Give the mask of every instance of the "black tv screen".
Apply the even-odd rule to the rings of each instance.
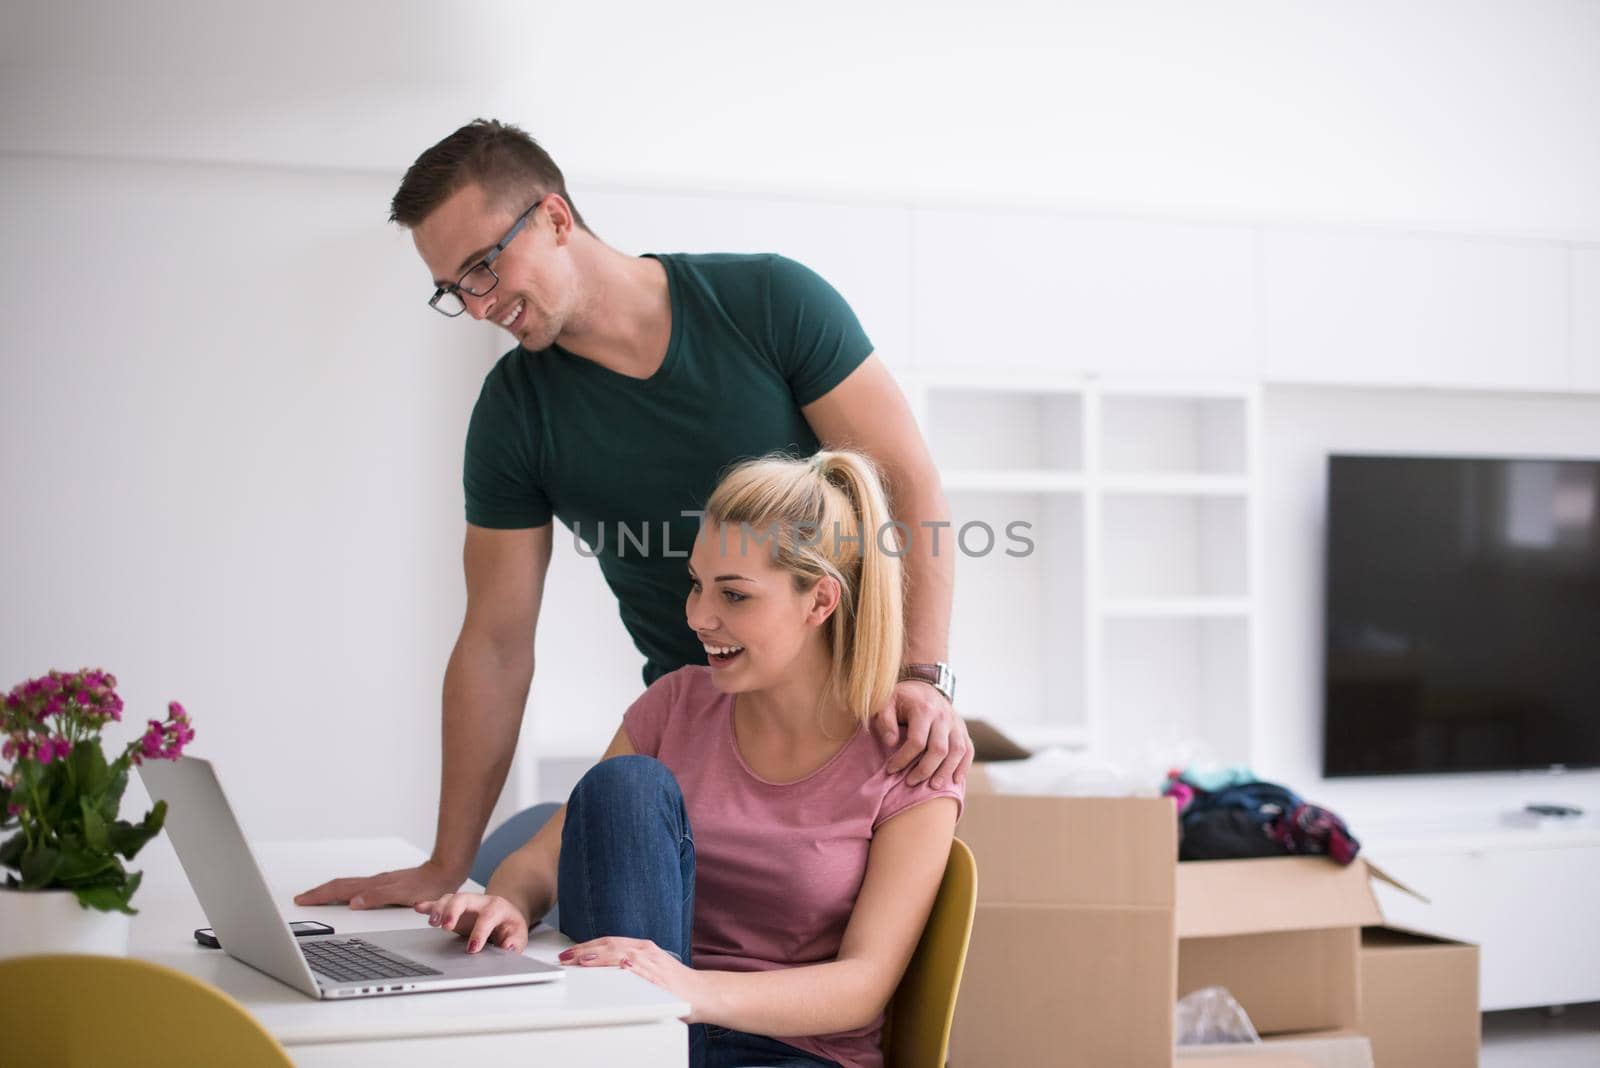
[[[1335,455],[1329,460],[1324,681],[1323,772],[1330,777],[1600,766],[1600,460],[1472,459]]]

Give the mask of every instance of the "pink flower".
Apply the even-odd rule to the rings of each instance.
[[[196,736],[182,705],[175,701],[169,704],[169,717],[165,722],[153,720],[147,721],[148,726],[141,738],[135,760],[141,763],[145,759],[162,759],[175,760],[181,756],[184,748]]]
[[[49,765],[57,756],[57,744],[55,739],[47,738],[38,745],[35,757],[41,765]]]
[[[57,694],[50,697],[46,702],[40,715],[41,719],[60,714],[66,707],[61,695]]]
[[[143,756],[151,759],[158,758],[161,754],[164,731],[163,722],[151,719],[147,721],[148,726],[141,739],[140,750]]]

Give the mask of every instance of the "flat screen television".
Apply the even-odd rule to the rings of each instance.
[[[1600,767],[1600,461],[1333,455],[1329,459],[1325,591],[1323,770],[1327,777]]]

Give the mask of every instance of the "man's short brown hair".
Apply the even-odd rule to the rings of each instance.
[[[421,223],[449,197],[470,182],[481,185],[494,203],[517,215],[549,193],[560,194],[567,203],[578,227],[589,230],[566,188],[560,168],[532,137],[515,125],[487,119],[473,120],[423,152],[408,170],[392,200],[389,220],[409,229]]]

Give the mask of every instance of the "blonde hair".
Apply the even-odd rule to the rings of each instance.
[[[823,577],[833,577],[842,589],[839,604],[825,624],[832,655],[831,681],[836,695],[862,723],[887,702],[899,677],[904,644],[903,571],[885,491],[875,466],[866,456],[850,451],[823,451],[806,460],[777,454],[741,463],[722,478],[704,508],[707,519],[724,526],[752,527],[759,538],[774,532],[770,549],[775,565],[793,575],[797,589],[808,589]]]

